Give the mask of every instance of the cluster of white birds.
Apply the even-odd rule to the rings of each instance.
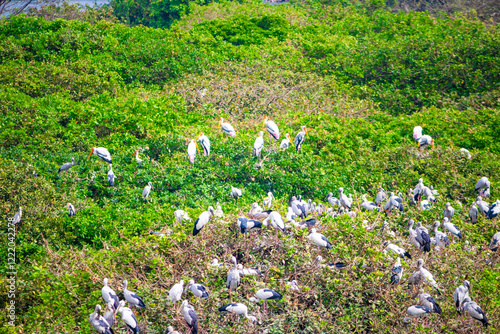
[[[285,220],[277,210],[272,210],[274,197],[271,191],[263,201],[263,207],[254,202],[247,214],[237,219],[237,224],[242,234],[247,234],[268,227],[274,227],[276,239],[279,231],[285,234],[293,227],[299,229],[309,229],[308,239],[316,246],[329,250],[333,247],[327,237],[318,231],[323,217],[346,215],[353,217],[357,215],[352,194],[346,195],[343,188],[338,188],[338,198],[329,193],[326,198],[326,203],[317,204],[310,199],[306,202],[300,196],[290,196]],[[130,306],[137,308],[147,308],[138,295],[128,290],[127,281],[123,281],[123,294],[126,301],[120,301],[115,291],[108,286],[108,279],[104,279],[102,295],[107,307],[107,312],[101,316],[102,307],[98,304],[90,317],[90,322],[97,332],[106,334],[113,333],[112,327],[115,323],[115,315],[119,313],[127,328],[134,333],[139,333],[138,323],[133,311],[124,305],[128,302]],[[411,218],[408,223],[409,241],[422,253],[430,252],[433,245],[437,251],[451,243],[446,232],[450,233],[452,240],[456,237],[460,240],[464,237],[458,227],[452,223],[455,211],[450,202],[445,205],[442,222],[445,232],[440,231],[441,222],[436,221],[428,228],[420,222],[415,223]],[[484,176],[476,184],[477,199],[472,203],[469,212],[473,225],[483,216],[490,219],[496,219],[500,212],[500,200],[495,201],[491,206],[483,200],[490,196],[491,182]],[[387,215],[397,212],[404,212],[403,194],[390,192],[389,197],[382,187],[373,202],[363,195],[361,205],[364,210],[383,212]],[[453,297],[459,314],[464,311],[484,325],[488,325],[487,317],[478,305],[469,298],[470,284],[467,280],[463,285],[457,288]],[[431,210],[439,198],[439,193],[430,186],[424,185],[423,179],[419,179],[418,184],[410,191],[408,205],[416,205],[419,210]],[[230,264],[220,264],[216,258],[211,265],[216,268],[228,267],[226,285],[230,293],[236,291],[241,283],[241,275],[261,275],[259,268],[243,268],[233,255]],[[418,295],[418,304],[408,308],[403,323],[407,324],[413,319],[432,313],[441,313],[441,309],[436,300],[421,288]],[[401,259],[412,259],[410,253],[395,243],[384,242],[384,253],[398,255],[391,272],[390,284],[400,284],[403,279],[403,269]],[[185,289],[183,279],[169,290],[168,299],[173,303],[177,303],[188,290],[197,298],[210,298],[206,287],[190,279]],[[418,287],[428,283],[439,295],[441,290],[436,279],[429,270],[424,268],[424,259],[418,259],[415,271],[408,278],[408,285]],[[199,215],[193,226],[193,236],[198,235],[205,226],[216,217],[223,217],[222,209],[218,201],[215,209],[211,206]],[[192,334],[198,332],[198,318],[194,307],[185,299],[179,308]],[[190,141],[188,148],[189,162],[194,163],[198,140],[206,156],[210,155],[210,140],[201,132],[198,137]],[[248,307],[241,303],[229,303],[219,308],[219,312],[227,312],[243,316],[256,325],[257,318],[248,314]],[[115,179],[111,166],[112,159],[108,150],[101,147],[91,149],[89,157],[93,154],[100,158],[102,167],[103,162],[109,163],[108,181],[112,187]],[[281,299],[283,295],[267,287],[257,291],[249,301],[254,302],[264,301],[271,300]],[[413,136],[419,147],[434,146],[434,141],[429,135],[422,135],[422,127],[415,127]],[[276,124],[266,117],[264,121],[270,136],[275,140],[279,140],[279,130]],[[294,141],[295,149],[300,151],[307,132],[304,125]],[[255,141],[254,150],[255,156],[261,156],[264,141],[262,130]],[[176,222],[192,221],[187,212],[182,209],[174,212]],[[220,125],[225,133],[232,137],[236,137],[236,132],[232,126],[221,118]],[[493,236],[489,246],[492,251],[497,251],[500,245],[500,231]],[[231,186],[230,195],[238,205],[238,199],[244,195],[242,190]],[[390,229],[389,223],[384,222],[381,230],[387,237],[398,238]],[[22,218],[22,207],[11,219],[11,224],[15,225],[20,223]],[[150,181],[141,194],[147,201],[153,185]],[[58,170],[66,172],[75,164],[72,157],[72,162],[65,164]],[[300,290],[296,280],[287,283],[290,290]],[[289,148],[290,142],[288,134],[281,144],[281,149]],[[338,268],[346,267],[342,262],[326,264],[327,267]],[[71,203],[67,203],[69,216],[75,215],[75,208]],[[139,165],[142,161],[136,150],[134,154]],[[368,229],[374,229],[365,220],[362,226]],[[323,257],[318,256],[315,261],[319,266]],[[167,333],[175,333],[172,327],[168,327]],[[432,238],[429,230],[435,232]]]

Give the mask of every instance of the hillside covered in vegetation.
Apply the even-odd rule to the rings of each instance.
[[[190,11],[166,30],[101,21],[16,17],[0,20],[0,212],[1,218],[0,321],[7,324],[8,222],[21,206],[23,210],[22,223],[16,227],[17,286],[15,326],[2,326],[2,333],[93,333],[88,319],[96,304],[104,305],[100,292],[105,276],[120,296],[123,279],[142,297],[148,308],[135,313],[142,333],[164,333],[168,325],[187,333],[179,307],[166,300],[169,289],[180,280],[194,279],[208,288],[211,297],[201,301],[190,293],[183,295],[197,310],[201,333],[331,333],[370,332],[469,333],[480,325],[456,313],[452,293],[467,278],[471,283],[471,296],[487,314],[491,324],[485,333],[497,333],[500,320],[500,259],[487,246],[500,227],[497,222],[481,217],[476,225],[470,224],[469,209],[477,195],[473,188],[480,177],[487,176],[492,182],[489,204],[499,199],[500,141],[500,27],[462,16],[437,16],[412,12],[366,11],[353,6],[312,3],[273,6],[249,1],[202,5],[191,4]],[[285,216],[291,194],[325,204],[328,192],[338,193],[339,186],[353,196],[357,216],[319,217],[316,228],[332,242],[332,250],[318,248],[307,237],[308,231],[294,228],[275,239],[272,227],[243,237],[235,221],[271,191],[274,195],[273,209]],[[421,257],[438,282],[443,295],[434,295],[444,311],[404,327],[402,321],[408,307],[417,303],[407,281]],[[407,220],[421,221],[426,227],[441,219],[447,201],[457,210],[452,222],[463,232],[462,240],[455,239],[448,247],[423,254],[411,245],[408,235]],[[253,156],[253,141],[264,128],[265,115],[278,124],[283,139],[287,132],[293,139],[303,125],[309,130],[301,153],[292,148],[284,151],[266,133],[262,158]],[[373,200],[381,186],[388,192],[403,193],[404,213],[362,212],[362,194]],[[241,288],[229,295],[225,285],[228,269],[209,266],[214,258],[229,264],[232,255],[246,267],[260,267],[263,276],[243,276]],[[389,285],[390,272],[396,258],[383,253],[385,240],[399,245],[412,253],[412,260],[404,261],[401,285]],[[413,189],[420,178],[439,191],[438,201],[427,211],[410,205],[409,189]],[[235,321],[217,312],[219,307],[232,301],[245,303],[260,322]],[[187,159],[187,143],[204,131],[213,144],[209,158],[198,153],[192,166]],[[116,181],[112,188],[96,156],[88,157],[92,147],[106,147],[111,153]],[[268,305],[268,312],[247,300],[263,286],[282,292],[284,299]],[[192,237],[194,219],[219,201],[225,216],[213,220],[196,236]],[[419,150],[414,143],[411,130],[419,124],[435,141],[436,149]],[[311,264],[318,254],[327,262],[344,262],[346,268],[332,269]],[[234,139],[221,132],[219,117],[232,123],[238,135]],[[185,224],[174,223],[174,210],[185,209],[193,220]],[[230,196],[231,185],[244,190],[237,206]],[[148,202],[140,194],[149,181],[153,186]],[[75,165],[65,173],[58,173],[59,167],[75,158]],[[297,280],[301,290],[289,290],[284,281]],[[115,334],[127,331],[118,315]],[[74,204],[77,214],[69,218],[66,203]],[[395,237],[380,230],[386,220]],[[471,151],[471,160],[459,152],[460,147]],[[371,231],[362,227],[364,219],[375,226]],[[149,234],[155,230],[167,234],[164,238]],[[143,162],[139,165],[133,156],[136,149]]]

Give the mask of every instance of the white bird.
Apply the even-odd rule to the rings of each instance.
[[[16,212],[14,216],[10,219],[10,225],[16,225],[20,223],[22,218],[22,207],[19,207],[19,211]]]
[[[112,301],[111,301],[107,303],[107,310],[109,310],[105,312],[103,316],[104,318],[108,323],[111,328],[114,326],[115,322],[115,318],[116,310],[114,306],[114,302]]]
[[[254,153],[256,157],[261,157],[261,152],[263,148],[264,144],[263,133],[264,132],[260,131],[259,136],[255,139],[254,146]]]
[[[491,205],[491,206],[486,214],[486,215],[489,219],[493,219],[497,217],[500,213],[500,200],[497,199],[497,201]]]
[[[400,197],[395,195],[393,191],[392,193],[391,191],[390,196],[384,207],[384,211],[387,213],[391,212],[394,208],[399,209],[402,213],[404,209],[403,205],[402,200]]]
[[[264,199],[263,204],[263,206],[268,208],[268,209],[270,208],[272,204],[272,200],[275,199],[273,194],[272,192],[268,192],[268,196]]]
[[[444,211],[443,216],[444,217],[448,218],[448,219],[450,222],[453,216],[455,211],[453,207],[452,208],[450,203],[446,203],[446,207]]]
[[[262,300],[263,301],[264,301],[264,313],[266,313],[265,308],[266,308],[266,304],[265,302],[268,300],[278,300],[282,299],[282,295],[276,291],[272,289],[265,288],[259,290],[255,293],[255,297],[251,297],[249,300],[252,302],[257,303]]]
[[[238,263],[237,268],[240,275],[241,276],[259,276],[262,274],[259,268],[243,268],[243,265]]]
[[[380,206],[385,199],[387,195],[384,189],[382,188],[380,188],[380,190],[377,194],[375,202],[377,206]]]
[[[58,173],[62,172],[62,171],[66,172],[67,171],[74,165],[75,161],[75,160],[72,156],[70,163],[66,163],[61,166],[58,171]]]
[[[213,207],[209,206],[207,210],[201,213],[195,222],[193,230],[193,236],[196,236],[207,223],[211,221],[214,215]]]
[[[279,136],[280,134],[279,129],[275,122],[270,120],[269,120],[267,116],[265,116],[264,122],[266,126],[266,128],[272,138],[274,138],[276,141],[279,140]]]
[[[242,193],[241,189],[231,186],[231,194],[230,192],[231,197],[235,199],[236,205],[238,201],[238,198],[242,197]]]
[[[428,135],[424,135],[417,140],[418,144],[418,148],[424,149],[428,146],[431,145],[434,150],[434,139],[432,139],[432,137]]]
[[[203,285],[199,284],[196,284],[194,280],[192,279],[191,279],[186,287],[185,293],[188,290],[190,290],[196,297],[201,298],[208,298],[209,295],[206,289]]]
[[[232,137],[236,137],[236,133],[232,125],[226,122],[224,122],[222,117],[221,116],[219,123],[219,124],[222,128],[223,132]]]
[[[115,309],[117,309],[119,305],[119,299],[115,291],[108,286],[108,278],[104,278],[103,282],[103,286],[101,290],[101,294],[103,299],[106,303],[113,302],[113,305]]]
[[[327,249],[332,249],[332,245],[328,240],[323,234],[317,233],[315,228],[312,228],[310,232],[308,238],[312,241],[318,246],[323,247]]]
[[[70,216],[70,217],[75,215],[76,214],[74,206],[70,203],[67,203],[68,212],[68,216]]]
[[[146,201],[149,196],[152,188],[152,182],[148,182],[148,185],[144,187],[143,191],[142,192],[142,196]]]
[[[474,224],[476,224],[479,213],[478,209],[475,203],[477,202],[473,202],[473,203],[470,208],[469,213],[471,219],[471,223]]]
[[[177,210],[173,212],[175,213],[174,214],[175,218],[178,223],[182,223],[184,220],[191,221],[191,219],[188,214],[188,213],[183,210]]]
[[[484,194],[483,193],[490,188],[491,184],[487,177],[481,177],[477,182],[475,186],[475,191],[478,192],[479,195],[485,198],[489,196],[484,196]]]
[[[289,282],[285,282],[287,286],[290,290],[296,291],[300,291],[300,289],[297,281],[295,280],[293,280]]]
[[[413,130],[413,137],[416,142],[420,137],[422,137],[422,132],[423,130],[421,126],[415,126]]]
[[[413,190],[413,197],[414,201],[419,201],[424,193],[424,190],[425,186],[423,184],[423,180],[424,179],[420,178],[418,183],[416,187]]]
[[[112,164],[110,164],[110,168],[107,174],[108,180],[108,182],[110,186],[114,186],[115,179],[115,175],[112,169]]]
[[[428,283],[439,293],[437,294],[441,294],[441,293],[438,286],[436,281],[433,276],[427,269],[423,268],[424,260],[422,259],[417,260],[417,265],[418,271],[414,272],[411,276],[409,280],[409,284],[418,284],[423,281]]]
[[[433,224],[433,228],[435,235],[436,245],[440,247],[443,246],[448,246],[450,242],[446,234],[438,230],[440,223],[441,222],[437,221]]]
[[[307,215],[306,210],[303,204],[294,196],[292,196],[290,203],[290,208],[291,206],[292,210],[296,216],[296,217],[305,218]]]
[[[216,206],[216,210],[215,208],[214,215],[215,217],[219,217],[219,218],[224,216],[224,214],[221,206],[219,202],[217,200]]]
[[[289,134],[288,133],[284,136],[286,137],[281,141],[280,148],[284,150],[288,149],[290,147],[291,141]]]
[[[139,333],[139,329],[137,320],[131,309],[127,307],[125,307],[125,301],[121,300],[123,301],[120,301],[119,306],[116,313],[120,313],[122,319],[128,328],[135,334]]]
[[[476,200],[476,204],[480,213],[484,215],[486,215],[489,210],[489,204],[485,201],[483,200],[481,196],[478,196]]]
[[[407,314],[408,316],[403,319],[403,322],[406,326],[410,321],[411,319],[416,318],[432,313],[431,309],[425,306],[417,305],[413,305],[415,306],[410,306],[407,310]]]
[[[389,243],[384,251],[387,252],[387,250],[391,250],[400,256],[400,257],[404,259],[406,257],[410,259],[411,259],[411,255],[407,251],[400,247],[394,244]]]
[[[184,300],[181,306],[181,310],[184,318],[191,330],[190,333],[195,334],[199,333],[198,332],[198,322],[197,315],[195,311],[193,306],[189,305],[188,301]]]
[[[95,306],[95,311],[91,314],[90,315],[89,319],[90,323],[98,333],[103,334],[113,334],[113,332],[110,325],[104,317],[100,315],[101,308],[100,304]]]
[[[195,156],[196,158],[196,153],[198,148],[195,139],[191,139],[188,146],[187,153],[188,154],[188,158],[191,164],[194,164]]]
[[[175,303],[181,300],[182,298],[184,284],[184,280],[180,280],[179,283],[175,284],[174,285],[169,291],[168,296],[167,298],[173,303]]]
[[[366,195],[363,195],[362,200],[363,198],[362,204],[361,204],[364,209],[368,211],[374,211],[372,210],[379,211],[380,211],[380,209],[376,204],[376,203],[368,201]]]
[[[463,303],[465,299],[465,298],[469,297],[470,283],[469,281],[465,280],[464,280],[463,284],[456,288],[453,295],[454,302],[456,309],[459,314],[461,314]]]
[[[95,148],[97,147],[93,147],[91,150],[91,151],[88,158],[90,158],[92,154],[96,155],[100,158],[101,164],[101,168],[104,161],[111,164],[112,162],[111,156],[109,152],[106,148],[101,147]]]
[[[430,210],[432,206],[432,203],[428,200],[423,200],[420,202],[420,206],[423,211],[428,210]]]
[[[241,303],[231,303],[223,306],[219,308],[219,312],[225,312],[237,314],[239,316],[241,315],[245,317],[254,323],[258,322],[257,321],[257,318],[253,316],[248,315],[248,307],[245,305]]]
[[[209,156],[210,154],[210,148],[211,146],[209,138],[208,138],[202,131],[196,139],[199,141],[200,141],[200,145],[202,146],[204,154],[204,156]]]
[[[401,259],[398,257],[395,264],[392,269],[391,272],[390,284],[398,284],[400,281],[402,277],[403,269],[401,265]]]
[[[135,150],[134,153],[135,158],[138,165],[141,166],[141,165],[143,161],[143,160],[139,158],[139,151],[137,150]]]
[[[232,265],[233,263],[233,267],[228,273],[227,279],[226,282],[226,287],[231,291],[235,291],[240,284],[241,282],[241,278],[239,272],[237,268],[237,261],[234,255],[231,259]]]
[[[179,332],[174,330],[173,326],[168,326],[166,331],[165,334],[182,334]]]
[[[460,231],[457,227],[457,226],[449,222],[447,217],[446,216],[443,220],[443,226],[451,233],[461,239],[462,237],[462,235]]]
[[[428,228],[423,227],[421,222],[418,222],[415,230],[416,234],[416,238],[418,242],[419,242],[421,246],[421,250],[424,252],[430,252],[430,248],[431,242],[429,233],[427,229]]]
[[[429,294],[425,293],[423,289],[421,289],[420,288],[418,297],[420,306],[421,305],[429,308],[433,311],[432,312],[440,314],[442,313],[442,311],[439,305],[433,297]]]
[[[302,146],[305,139],[306,135],[308,136],[306,127],[305,126],[301,126],[302,131],[298,133],[294,140],[294,143],[297,153],[299,150],[302,151]]]
[[[463,148],[462,147],[459,151],[462,156],[466,157],[470,160],[472,157],[470,153],[467,149]]]
[[[343,192],[343,188],[341,187],[338,189],[339,193],[339,200],[341,204],[345,209],[350,210],[352,206],[352,199],[351,197],[347,197]]]
[[[140,296],[139,296],[135,293],[129,290],[128,289],[128,281],[124,279],[123,284],[123,292],[125,299],[131,306],[143,308],[145,309],[146,307]]]
[[[275,229],[279,229],[286,233],[286,228],[283,220],[280,214],[276,211],[272,211],[267,218],[263,221],[263,225],[267,224],[268,220],[269,222],[269,219],[272,225]]]
[[[484,327],[488,327],[489,324],[486,316],[482,310],[478,305],[477,303],[473,301],[468,297],[466,297],[463,302],[463,307],[464,311],[468,312],[471,317],[476,320],[480,321]]]
[[[256,220],[248,219],[245,217],[239,217],[237,221],[238,227],[239,227],[242,234],[249,232],[253,230],[261,229],[263,225],[260,221]]]
[[[489,246],[491,250],[492,251],[496,252],[500,246],[500,232],[497,232],[492,238],[492,239]]]

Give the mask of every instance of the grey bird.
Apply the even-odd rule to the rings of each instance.
[[[196,284],[194,280],[192,279],[191,279],[186,287],[185,292],[188,290],[190,290],[196,297],[201,298],[208,298],[209,295],[208,292],[204,286],[200,284]]]
[[[149,196],[152,188],[152,182],[148,182],[148,185],[144,187],[143,191],[142,192],[142,196],[146,201]]]
[[[339,192],[339,200],[341,204],[345,209],[350,210],[352,206],[352,199],[351,194],[348,198],[343,192],[343,188],[341,186],[338,190]]]
[[[489,246],[491,251],[492,251],[496,252],[500,246],[500,232],[497,232],[492,238],[492,239]]]
[[[145,309],[146,307],[140,296],[139,296],[135,293],[129,290],[128,289],[128,281],[124,279],[123,284],[123,293],[125,298],[128,303],[132,306],[143,308]]]
[[[420,288],[418,297],[420,306],[421,305],[429,308],[433,311],[432,312],[440,314],[442,313],[442,311],[439,305],[436,301],[430,294],[426,293],[425,293],[423,289],[421,289]]]
[[[500,200],[497,199],[497,201],[491,205],[486,215],[489,219],[493,219],[497,217],[500,213]]]
[[[308,136],[306,127],[305,126],[301,126],[302,131],[298,133],[294,140],[294,144],[297,152],[300,150],[302,153],[302,146],[305,139],[306,135]]]
[[[479,212],[477,206],[476,207],[476,202],[474,202],[471,207],[469,211],[470,216],[472,224],[476,224]]]
[[[387,196],[387,195],[384,189],[382,188],[380,188],[380,190],[377,194],[375,202],[377,206],[380,206],[383,202]]]
[[[413,305],[415,306],[410,306],[407,310],[407,314],[408,316],[403,319],[403,324],[406,325],[412,320],[410,319],[416,318],[427,315],[427,314],[432,313],[431,309],[425,306],[419,305]]]
[[[398,284],[400,281],[402,277],[403,269],[401,265],[401,259],[398,257],[395,264],[392,269],[391,272],[390,284]]]
[[[186,322],[190,328],[192,334],[197,334],[198,332],[198,322],[197,315],[193,306],[189,305],[188,301],[184,300],[181,306],[181,311]]]
[[[64,171],[65,172],[69,170],[74,164],[75,162],[75,160],[72,156],[70,163],[66,163],[61,166],[58,171],[58,173],[60,173]]]
[[[488,197],[488,196],[484,196],[484,192],[490,188],[491,184],[487,177],[481,177],[477,182],[475,186],[475,191],[479,193],[478,194],[485,198]],[[488,190],[488,195],[489,195],[489,191]]]
[[[416,234],[416,238],[418,242],[419,242],[421,246],[421,250],[424,252],[429,252],[430,250],[431,241],[428,230],[424,226],[423,227],[421,222],[417,222],[417,225],[415,230]]]
[[[111,301],[107,303],[107,310],[104,314],[103,316],[106,321],[107,321],[111,328],[114,326],[115,322],[115,318],[116,310],[114,306],[114,302],[112,301]]]
[[[12,225],[16,225],[20,223],[22,218],[22,207],[19,207],[19,211],[15,213],[15,214],[12,219],[11,217],[10,224]]]
[[[463,304],[463,310],[467,312],[472,318],[481,322],[484,327],[488,327],[489,324],[486,316],[482,310],[478,305],[477,303],[473,301],[468,297],[464,299]]]
[[[366,195],[363,195],[363,199],[362,206],[365,210],[370,211],[374,211],[372,210],[379,211],[380,211],[380,209],[376,204],[376,203],[368,201]]]
[[[463,284],[456,288],[453,295],[454,303],[457,311],[461,316],[462,306],[464,301],[469,295],[470,286],[470,282],[466,280],[464,280]]]
[[[231,291],[235,291],[240,284],[241,282],[241,278],[239,272],[237,268],[237,261],[235,257],[234,256],[230,259],[233,264],[233,268],[229,271],[226,282],[226,287]]]
[[[101,334],[112,334],[114,333],[109,324],[106,320],[102,315],[100,315],[101,308],[100,304],[95,306],[95,311],[91,314],[90,315],[89,319],[90,323],[97,332]]]
[[[384,211],[387,213],[391,212],[394,208],[399,209],[399,211],[403,212],[404,208],[403,209],[402,199],[394,194],[392,191],[390,194],[390,196],[384,207]]]
[[[242,193],[241,189],[236,188],[232,186],[231,187],[231,191],[230,193],[231,197],[235,199],[236,205],[238,202],[238,200],[241,196],[242,198]]]
[[[446,203],[446,207],[444,211],[443,216],[444,218],[448,218],[451,222],[451,220],[453,216],[455,211],[453,207],[452,208],[450,203]]]
[[[68,212],[68,216],[70,216],[70,217],[75,215],[76,214],[74,206],[70,203],[67,203]]]
[[[481,196],[478,196],[476,199],[476,204],[480,213],[484,215],[486,215],[489,210],[489,204],[485,201],[483,200]]]
[[[108,182],[110,186],[114,186],[115,179],[115,175],[112,169],[112,164],[110,164],[110,168],[107,174],[108,180]]]

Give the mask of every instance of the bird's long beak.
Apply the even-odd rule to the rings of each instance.
[[[433,150],[435,147],[434,142],[434,138],[431,143],[432,147]]]
[[[92,148],[88,157],[88,160],[90,158],[93,152],[93,148]]]
[[[309,138],[307,128],[304,128],[304,130],[306,134],[307,138],[308,136]]]
[[[200,151],[196,141],[195,140],[195,145],[198,152],[199,154],[200,152]]]

